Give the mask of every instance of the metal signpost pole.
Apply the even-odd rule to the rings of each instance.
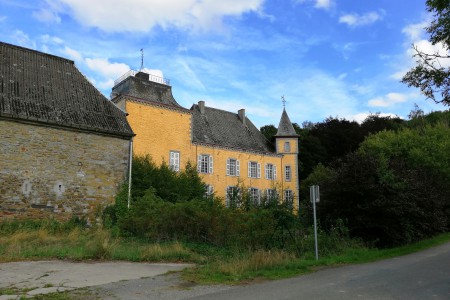
[[[319,186],[318,186],[315,185],[310,187],[310,198],[312,202],[313,206],[314,227],[315,245],[315,252],[316,260],[318,260],[318,248],[317,229],[316,209],[316,202],[319,202],[320,197],[319,190]]]

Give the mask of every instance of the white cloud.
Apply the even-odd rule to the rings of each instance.
[[[346,24],[351,27],[356,27],[365,25],[369,25],[375,23],[375,22],[383,19],[384,12],[382,10],[381,13],[375,12],[370,12],[362,15],[354,14],[348,14],[344,15],[339,18],[339,23],[343,23]]]
[[[112,79],[107,79],[107,80],[99,82],[96,85],[99,89],[104,90],[111,90],[114,85],[114,80]]]
[[[196,90],[205,91],[206,89],[205,85],[204,84],[194,70],[190,66],[189,62],[184,59],[180,58],[175,61],[176,66],[177,64],[178,79],[185,85],[195,89]]]
[[[411,68],[404,68],[390,75],[390,79],[391,78],[395,80],[401,81],[404,76],[410,69]]]
[[[60,38],[55,36],[51,36],[47,34],[40,36],[41,43],[46,43],[63,44],[64,42],[64,40]]]
[[[418,95],[415,93],[408,94],[396,93],[389,93],[384,96],[374,98],[368,101],[368,105],[374,107],[389,107],[399,103],[403,103],[407,101],[412,98],[417,98]]]
[[[372,86],[364,85],[355,84],[350,86],[350,90],[355,92],[361,95],[365,95],[370,94],[373,92],[373,88]]]
[[[340,81],[341,80],[345,79],[348,75],[348,73],[342,73],[337,77]]]
[[[362,112],[349,117],[350,120],[353,120],[359,123],[361,123],[369,116],[375,114],[368,112]],[[377,113],[376,115],[380,116],[381,117],[390,117],[392,118],[401,117],[396,114],[392,113]]]
[[[237,17],[249,12],[253,12],[259,15],[264,15],[262,12],[262,5],[265,0],[231,0],[227,1],[205,0],[131,0],[127,1],[119,0],[52,0],[52,7],[56,13],[68,13],[81,24],[90,27],[95,27],[110,32],[149,32],[154,26],[160,26],[164,28],[173,26],[186,29],[200,29],[204,30],[217,29],[221,24],[222,18],[233,16]]]
[[[33,49],[36,49],[36,43],[30,39],[30,38],[27,34],[20,30],[15,30],[12,35],[12,39],[16,42],[15,43],[21,46]]]
[[[417,52],[411,47],[411,43],[421,52],[427,54],[437,54],[445,57],[446,56],[450,55],[450,52],[444,47],[442,43],[433,44],[427,40],[422,38],[425,32],[424,28],[429,25],[428,19],[419,23],[409,24],[402,29],[402,33],[406,35],[405,47],[406,49],[396,71],[390,77],[396,80],[401,80],[406,73],[414,66],[416,65],[416,60],[419,58],[414,56]],[[446,68],[450,67],[450,58],[440,58],[430,61],[434,66],[438,68],[442,67]]]
[[[414,43],[414,44],[420,52],[422,52],[428,54],[437,54],[444,57],[450,55],[449,51],[445,49],[444,45],[443,44],[439,42],[434,45],[430,42],[427,40],[421,40]],[[440,59],[436,59],[431,63],[436,67],[450,67],[450,59],[448,58],[438,58]],[[415,54],[415,50],[414,49],[410,49],[409,48],[408,53],[411,57]]]
[[[49,9],[41,9],[37,11],[34,11],[32,14],[33,17],[42,22],[47,23],[59,23],[61,22],[61,18],[59,17],[57,13]]]
[[[424,21],[419,23],[414,24],[410,24],[406,26],[402,29],[402,33],[403,33],[407,36],[410,41],[416,41],[420,39],[424,32],[424,28],[429,25],[429,22],[428,21]]]
[[[87,65],[92,71],[105,77],[111,79],[116,79],[118,78],[130,70],[129,66],[123,63],[111,63],[108,59],[102,58],[86,58],[85,61]]]
[[[334,0],[297,0],[296,3],[313,2],[314,2],[314,7],[320,9],[328,9],[332,7],[334,3]]]
[[[164,78],[163,73],[162,71],[157,69],[153,69],[143,68],[142,71],[148,74],[156,76],[162,78]]]
[[[337,44],[333,44],[333,48],[340,52],[343,56],[345,60],[347,60],[349,59],[351,54],[356,50],[359,45],[358,43],[352,42],[348,42],[343,45]]]
[[[331,0],[316,0],[315,7],[317,8],[321,8],[326,9],[330,8],[332,4]]]
[[[71,48],[66,46],[61,52],[68,56],[67,57],[75,61],[80,62],[84,59],[83,58],[81,54],[77,51]]]

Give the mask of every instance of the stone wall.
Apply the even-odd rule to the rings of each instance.
[[[120,186],[126,179],[128,167],[129,140],[85,132],[81,132],[0,120],[0,219],[11,218],[46,218],[50,216],[59,219],[69,219],[74,215],[82,217],[87,217],[92,221],[105,205],[112,203]]]

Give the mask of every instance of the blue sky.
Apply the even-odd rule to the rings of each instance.
[[[179,103],[187,108],[201,100],[207,101],[205,105],[232,111],[244,108],[251,119],[258,127],[269,124],[277,126],[282,110],[281,96],[285,96],[287,110],[292,122],[321,121],[330,116],[361,120],[370,113],[391,114],[406,118],[416,102],[425,112],[445,109],[424,98],[417,89],[409,88],[400,82],[401,77],[414,63],[411,48],[413,42],[426,51],[436,50],[436,46],[429,45],[424,29],[432,18],[425,10],[425,0],[394,1],[390,0],[355,1],[351,0],[157,0],[0,0],[0,41],[27,47],[74,60],[78,68],[108,98],[114,81],[130,69],[139,69],[141,62],[140,48],[144,48],[144,66],[147,71],[170,79],[174,96]]]

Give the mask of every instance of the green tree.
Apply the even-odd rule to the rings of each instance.
[[[450,0],[426,0],[427,10],[433,14],[435,18],[426,30],[430,35],[430,42],[434,45],[441,47],[446,51],[431,53],[426,53],[419,50],[414,44],[415,56],[417,65],[407,72],[401,81],[409,86],[413,86],[420,89],[423,94],[428,98],[438,103],[442,103],[446,105],[450,105],[450,68],[440,63],[444,60],[450,59],[448,51],[450,48]]]
[[[133,157],[132,180],[132,195],[134,200],[145,195],[149,189],[153,190],[156,196],[166,201],[172,202],[187,201],[194,199],[199,199],[203,198],[205,191],[205,185],[201,180],[195,167],[189,161],[186,165],[186,167],[178,172],[173,171],[164,161],[160,166],[156,166],[149,155],[145,156]]]
[[[319,184],[321,188],[321,201],[318,207],[318,215],[323,226],[329,229],[337,220],[344,219],[352,236],[360,237],[379,246],[393,246],[412,242],[450,229],[450,157],[450,129],[448,125],[439,123],[434,126],[427,124],[420,128],[406,128],[396,131],[383,131],[368,137],[361,145],[359,150],[333,162],[327,167],[320,166],[303,182],[302,189],[305,209],[309,209],[307,189],[308,185]]]

